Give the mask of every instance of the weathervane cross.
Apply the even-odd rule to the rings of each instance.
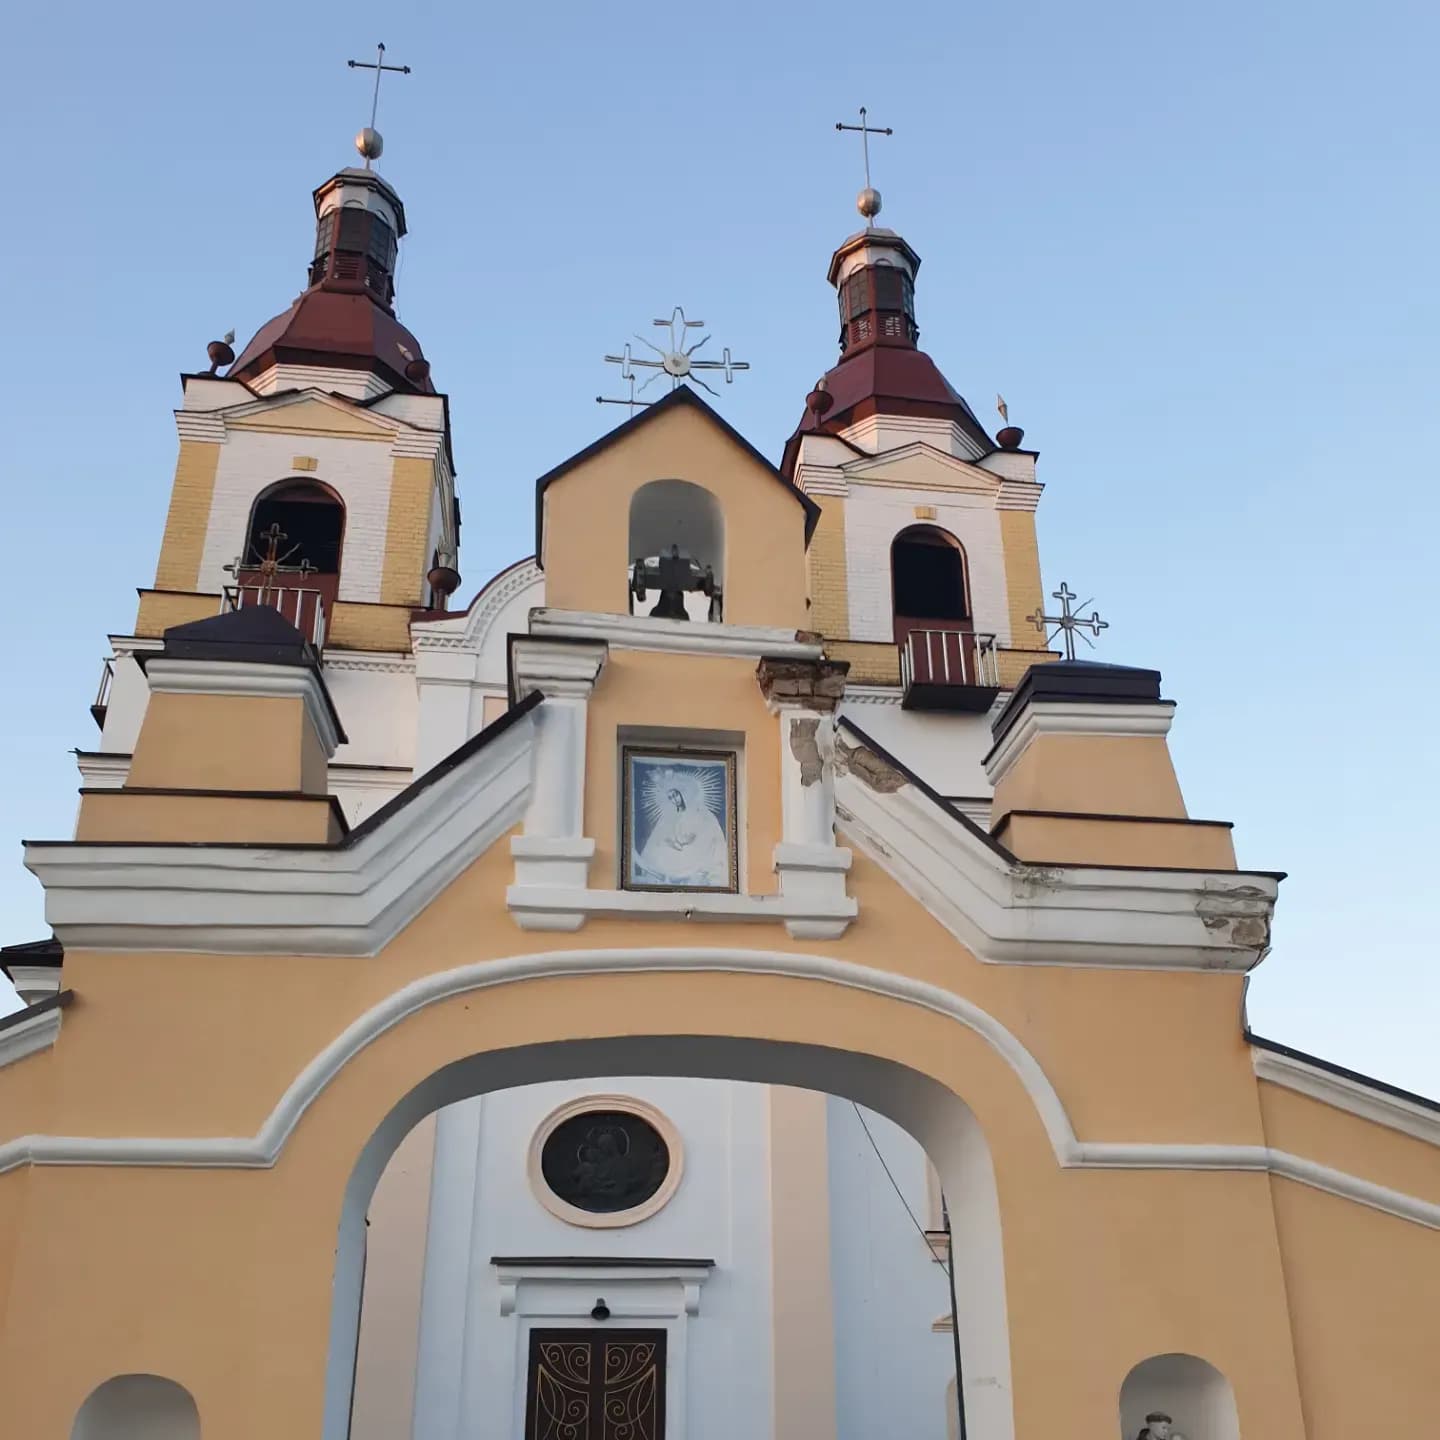
[[[856,125],[837,122],[835,127],[838,132],[850,131],[861,133],[865,180],[865,186],[861,193],[859,205],[862,214],[869,220],[880,210],[880,196],[871,183],[868,141],[869,134],[891,136],[894,132],[891,127],[869,127],[867,119],[867,108],[863,106],[859,108],[860,124]],[[873,206],[867,210],[867,201],[873,196]]]
[[[1067,661],[1075,659],[1075,634],[1089,629],[1096,637],[1110,624],[1099,618],[1097,610],[1086,616],[1072,612],[1071,603],[1077,597],[1062,580],[1060,588],[1051,595],[1061,602],[1061,616],[1046,616],[1040,606],[1033,615],[1026,617],[1047,640],[1047,644],[1063,633]],[[1081,637],[1090,648],[1095,648],[1088,636],[1082,633]],[[1080,606],[1081,610],[1092,602],[1088,600]],[[1049,629],[1050,625],[1057,627],[1052,633]]]
[[[383,42],[377,45],[377,62],[361,62],[351,59],[346,62],[350,69],[372,69],[376,72],[372,101],[372,110],[369,125],[357,140],[357,145],[365,159],[365,168],[369,169],[373,158],[378,158],[381,150],[381,141],[375,126],[378,110],[378,99],[383,72],[410,74],[412,69],[407,65],[389,65],[384,62],[386,48]],[[367,132],[374,140],[367,139]]]

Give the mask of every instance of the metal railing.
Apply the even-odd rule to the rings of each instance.
[[[114,660],[106,659],[103,663],[102,675],[95,700],[89,709],[98,727],[103,729],[114,679]]]
[[[995,635],[957,629],[914,629],[909,631],[900,650],[900,666],[902,687],[908,690],[912,685],[999,687],[999,670]]]
[[[225,586],[222,593],[221,614],[257,605],[265,605],[276,610],[319,650],[324,646],[326,627],[325,605],[322,592],[316,589],[255,583]]]

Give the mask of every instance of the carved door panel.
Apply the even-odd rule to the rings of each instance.
[[[524,1440],[664,1440],[665,1331],[661,1330],[566,1330],[538,1329],[530,1332]]]

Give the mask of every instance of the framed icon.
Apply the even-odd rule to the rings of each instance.
[[[622,815],[622,888],[667,891],[736,891],[738,887],[738,850],[736,792],[736,755],[731,752],[622,746],[623,768]]]

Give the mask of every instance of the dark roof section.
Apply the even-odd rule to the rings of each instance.
[[[62,943],[53,935],[47,939],[13,944],[0,947],[0,969],[12,964],[58,967],[62,964],[64,952]]]
[[[832,434],[873,414],[908,415],[952,420],[987,454],[997,447],[962,396],[953,388],[926,351],[906,347],[874,345],[858,351],[826,372],[824,379],[833,403],[822,417],[807,407],[784,450],[781,469],[785,477],[793,477],[801,437],[807,434]]]
[[[262,326],[223,377],[244,382],[254,379],[275,363],[342,368],[374,373],[403,394],[436,394],[429,375],[419,385],[405,374],[412,361],[424,358],[419,341],[408,329],[366,293],[324,289],[317,286],[302,293],[288,309]]]
[[[61,990],[34,1003],[0,1018],[0,1033],[15,1027],[39,1015],[52,1010],[68,1008],[74,998],[74,992],[70,990]]]
[[[919,776],[907,765],[881,746],[846,716],[840,715],[838,725],[852,734],[879,759],[894,768],[922,793],[993,852],[1010,864],[1022,864],[1015,855]]]
[[[137,652],[135,659],[143,670],[156,660],[179,659],[211,662],[264,664],[307,668],[314,674],[341,743],[348,739],[323,677],[319,654],[295,626],[270,605],[256,604],[165,629],[161,651]]]
[[[1440,1101],[1396,1086],[1313,1055],[1257,1035],[1247,1027],[1243,1032],[1244,1040],[1258,1048],[1280,1054],[1382,1093],[1440,1113]]]
[[[737,430],[688,386],[680,385],[663,398],[624,422],[540,477],[536,483],[536,563],[542,568],[543,542],[544,492],[551,483],[653,420],[658,415],[681,406],[694,407],[707,417],[792,495],[805,511],[805,538],[807,546],[820,516],[820,508],[812,499],[799,490]]]
[[[1025,707],[1032,702],[1071,700],[1106,703],[1168,703],[1160,697],[1160,671],[1090,661],[1066,660],[1036,663],[1030,667],[991,726],[993,739],[997,744],[1012,727]]]

